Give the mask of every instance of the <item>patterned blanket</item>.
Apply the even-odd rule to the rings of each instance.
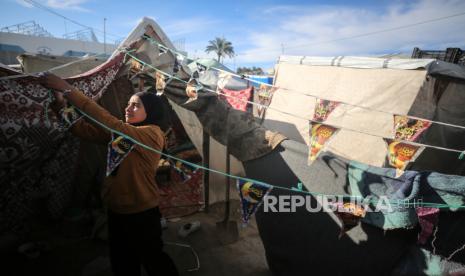
[[[0,189],[0,234],[10,231],[20,232],[28,232],[27,219],[45,207],[51,217],[56,218],[62,214],[71,194],[73,177],[79,145],[78,139],[72,137],[67,133],[66,129],[49,107],[53,100],[52,91],[40,85],[36,76],[20,75],[13,71],[9,72],[5,68],[0,79]],[[124,55],[120,54],[98,67],[86,73],[66,79],[72,84],[90,97],[95,99],[100,97],[117,75],[123,64]]]

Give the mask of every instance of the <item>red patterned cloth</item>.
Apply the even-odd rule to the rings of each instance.
[[[234,108],[238,110],[245,111],[246,111],[247,105],[247,101],[249,101],[251,97],[253,87],[251,87],[244,90],[237,91],[233,90],[226,89],[222,89],[222,93],[223,93],[229,96],[221,95],[221,98],[226,99],[227,102]]]
[[[50,216],[54,218],[60,217],[71,196],[74,168],[76,164],[79,145],[79,140],[73,137],[59,124],[59,120],[49,108],[52,100],[51,91],[40,84],[37,77],[25,75],[5,67],[0,66],[0,122],[0,188],[0,234],[11,231],[20,232],[28,232],[28,220],[37,210],[33,206],[34,201],[45,199]],[[123,65],[124,54],[120,54],[98,67],[81,75],[66,79],[73,85],[94,99],[100,97],[106,89],[115,79]]]
[[[175,169],[171,168],[171,181],[167,183],[158,183],[160,190],[161,197],[160,202],[160,208],[165,218],[180,217],[194,213],[200,210],[203,205],[203,171],[199,169],[193,172],[190,179],[184,182]]]

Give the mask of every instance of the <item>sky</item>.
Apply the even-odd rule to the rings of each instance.
[[[335,56],[345,55],[362,56],[375,56],[397,53],[411,54],[413,47],[432,50],[453,47],[465,48],[465,14],[414,26],[378,33],[380,31],[406,26],[453,15],[465,13],[465,0],[439,0],[389,1],[377,0],[363,1],[359,0],[347,1],[267,1],[263,0],[247,1],[181,1],[177,0],[161,1],[133,0],[129,1],[91,0],[33,0],[54,11],[78,22],[96,29],[95,33],[100,41],[103,41],[103,22],[106,17],[107,41],[122,40],[131,31],[144,16],[152,18],[158,23],[172,41],[184,42],[184,49],[192,58],[201,57],[216,57],[204,52],[209,40],[220,36],[232,42],[236,54],[234,58],[226,58],[224,64],[233,69],[242,66],[258,66],[266,69],[272,67],[280,55]],[[0,0],[2,15],[0,19],[0,27],[3,27],[33,20],[57,37],[62,37],[65,33],[79,30],[83,28],[41,9],[35,7],[23,0]]]

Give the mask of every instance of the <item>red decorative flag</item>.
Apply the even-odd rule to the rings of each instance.
[[[246,89],[238,91],[232,90],[227,89],[223,88],[222,91],[225,95],[220,95],[220,97],[224,99],[235,109],[243,111],[246,111],[247,105],[250,100],[252,92],[253,87],[251,87]]]

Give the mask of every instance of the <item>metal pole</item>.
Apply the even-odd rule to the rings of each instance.
[[[228,177],[225,178],[226,182],[225,201],[225,215],[224,220],[226,223],[229,219],[230,213],[230,178]],[[226,172],[229,176],[230,172],[230,159],[229,148],[226,144]]]
[[[203,129],[203,165],[205,168],[209,168],[210,147],[210,138],[208,134]],[[205,208],[205,212],[208,213],[209,211],[209,172],[208,170],[204,170],[203,180],[204,184],[204,194]]]
[[[106,18],[104,18],[104,53],[106,56]]]

